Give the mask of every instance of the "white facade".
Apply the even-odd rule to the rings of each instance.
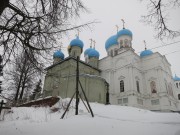
[[[176,77],[179,81],[174,82],[172,75],[170,63],[167,61],[166,57],[157,52],[154,53],[150,50],[145,49],[145,50],[141,52],[140,56],[135,53],[133,47],[132,43],[133,35],[131,31],[124,28],[112,36],[106,41],[105,46],[107,52],[107,56],[99,61],[99,52],[91,47],[85,50],[84,54],[86,65],[90,65],[90,66],[101,70],[98,76],[105,79],[108,82],[109,86],[110,103],[113,104],[120,105],[133,106],[135,107],[158,111],[180,111],[180,79]],[[80,56],[83,48],[83,42],[78,38],[71,41],[68,51],[69,51],[70,57],[76,56]],[[62,56],[58,53],[53,56]],[[87,74],[93,74],[93,71]],[[94,94],[91,90],[91,94]],[[179,93],[179,98],[177,97]]]
[[[165,56],[163,56],[157,52],[150,55],[144,56],[142,57],[136,54],[133,49],[131,43],[132,38],[129,35],[119,37],[117,40],[117,45],[113,45],[108,48],[107,51],[108,56],[100,60],[99,59],[99,64],[98,68],[102,70],[101,75],[109,84],[110,100],[111,104],[132,106],[141,108],[145,108],[150,110],[163,111],[175,111],[179,110],[179,100],[174,96],[178,93],[175,92],[174,82],[171,71],[170,65]],[[123,44],[126,39],[126,46]],[[180,91],[180,84],[179,89]]]

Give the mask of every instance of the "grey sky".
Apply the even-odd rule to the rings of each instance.
[[[85,23],[89,21],[96,20],[101,22],[92,26],[92,31],[88,29],[83,29],[80,33],[80,39],[84,42],[85,46],[84,45],[84,50],[90,47],[90,38],[96,40],[96,48],[100,53],[100,58],[106,57],[105,43],[108,38],[113,35],[117,32],[115,25],[119,25],[119,29],[122,29],[122,24],[121,19],[123,18],[125,21],[125,27],[130,30],[131,30],[133,34],[133,38],[132,45],[136,53],[138,53],[144,50],[143,40],[145,40],[147,44],[147,48],[149,49],[165,44],[171,43],[176,41],[180,41],[180,37],[173,40],[165,40],[164,43],[154,38],[155,33],[152,27],[146,25],[140,22],[141,16],[145,14],[147,10],[146,11],[146,6],[144,2],[141,3],[139,0],[83,0],[85,6],[92,12],[88,14],[82,14],[80,20],[76,20],[78,24]],[[171,65],[172,72],[174,77],[175,72],[180,78],[180,43],[176,43],[169,46],[163,47],[157,49],[153,49],[152,51],[161,53],[163,55],[171,52],[178,51],[178,52],[167,55],[166,56]],[[170,13],[168,22],[170,27],[176,30],[180,30],[180,16],[179,18],[180,9],[173,10],[168,10]],[[70,42],[75,36],[76,32],[71,32],[69,38],[63,41],[63,47],[67,47]],[[65,48],[63,51],[67,57],[67,51]],[[83,59],[83,56],[80,57]]]

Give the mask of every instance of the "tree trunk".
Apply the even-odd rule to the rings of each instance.
[[[19,82],[16,94],[15,99],[15,103],[17,101],[20,89],[21,84],[23,77],[23,76],[25,72],[26,60],[26,58],[22,64],[23,64],[22,72],[21,73]],[[23,89],[22,88],[22,90],[23,90]]]
[[[21,73],[20,79],[18,85],[15,97],[15,103],[17,101],[19,93],[22,80],[23,76],[23,73]]]

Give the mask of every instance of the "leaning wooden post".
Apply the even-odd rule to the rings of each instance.
[[[84,95],[86,101],[91,113],[92,117],[94,117],[94,115],[88,100],[88,98],[87,98],[82,86],[81,82],[79,81],[80,86]]]

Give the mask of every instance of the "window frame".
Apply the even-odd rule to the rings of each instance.
[[[125,91],[124,86],[124,80],[120,80],[120,93]]]
[[[140,93],[140,87],[139,82],[140,81],[136,80],[136,88],[138,93]]]

